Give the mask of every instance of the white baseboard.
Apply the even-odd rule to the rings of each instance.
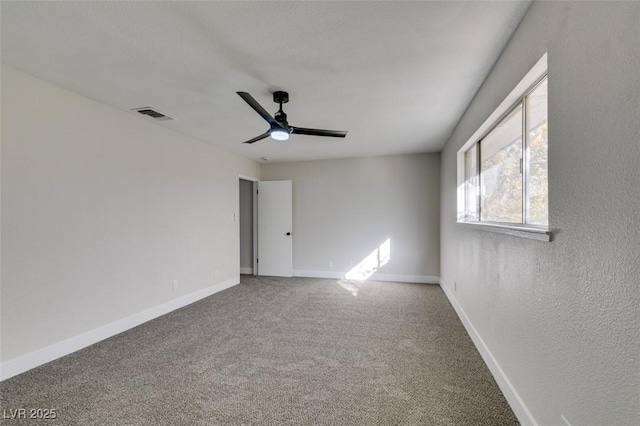
[[[344,278],[344,273],[332,271],[323,271],[301,270],[293,270],[293,277],[319,278],[336,279],[340,279]]]
[[[452,305],[456,311],[465,328],[492,374],[498,385],[522,426],[537,426],[537,423],[512,384],[494,357],[486,344],[473,325],[471,321],[457,300],[455,295],[447,285],[440,278],[440,285]]]
[[[246,274],[253,275],[253,268],[251,267],[240,267],[240,274]]]
[[[239,276],[189,294],[127,317],[102,326],[13,359],[0,364],[0,381],[7,379],[41,365],[77,351],[98,342],[130,329],[151,320],[233,286],[239,284],[240,280]]]
[[[375,273],[367,280],[376,281],[407,282],[410,283],[422,283],[439,284],[440,282],[439,277],[434,276],[416,275],[383,274]],[[320,278],[333,279],[345,279],[345,272],[327,271],[301,270],[293,270],[293,276],[296,277]]]

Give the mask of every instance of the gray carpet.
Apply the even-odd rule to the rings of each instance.
[[[441,289],[436,285],[372,282],[351,286],[336,280],[294,278],[290,279],[243,276],[239,285],[75,353],[0,383],[0,400],[4,410],[20,408],[57,408],[58,419],[34,423],[38,424],[163,425],[307,424],[328,425],[508,425],[519,424]],[[3,420],[3,424],[30,424],[29,420]]]

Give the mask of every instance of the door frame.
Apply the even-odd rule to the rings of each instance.
[[[252,182],[252,187],[253,201],[252,205],[253,209],[252,215],[253,229],[253,245],[252,249],[253,271],[254,276],[258,276],[258,265],[257,261],[258,243],[258,221],[257,190],[259,179],[253,177],[242,175],[238,175],[238,195],[240,191],[240,180],[243,180]],[[238,198],[238,213],[240,210],[240,198]],[[238,239],[240,242],[240,233],[238,227]],[[239,212],[237,217],[239,218]],[[239,227],[239,220],[238,225]]]

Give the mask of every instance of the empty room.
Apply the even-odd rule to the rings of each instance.
[[[492,425],[625,426],[640,423],[640,1],[538,1],[0,1],[1,117],[0,174],[0,423],[86,425]]]

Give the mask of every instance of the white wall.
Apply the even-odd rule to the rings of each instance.
[[[377,272],[378,277],[403,276],[398,279],[424,281],[439,276],[439,154],[421,154],[353,159],[261,164],[261,180],[293,180],[293,222],[294,274],[334,276],[342,275],[351,269],[349,261],[356,265],[390,238],[391,259]]]
[[[240,228],[240,267],[246,270],[250,269],[253,270],[253,182],[246,180],[240,180],[240,210],[239,214]]]
[[[639,306],[640,296],[640,134],[640,2],[534,2],[442,152],[441,250],[443,286],[459,305],[518,396],[530,413],[520,410],[521,420],[546,425],[565,425],[561,415],[572,425],[621,425],[640,424]],[[549,71],[549,154],[550,226],[555,232],[555,241],[548,243],[474,230],[456,224],[456,152],[547,50]]]
[[[238,174],[259,177],[259,165],[194,139],[177,134],[133,114],[116,110],[9,68],[2,67],[2,219],[1,358],[4,363],[131,316],[191,294],[201,294],[217,284],[237,282],[239,267],[238,221],[233,222],[233,214],[238,212]],[[173,280],[178,280],[178,290],[173,290]]]

